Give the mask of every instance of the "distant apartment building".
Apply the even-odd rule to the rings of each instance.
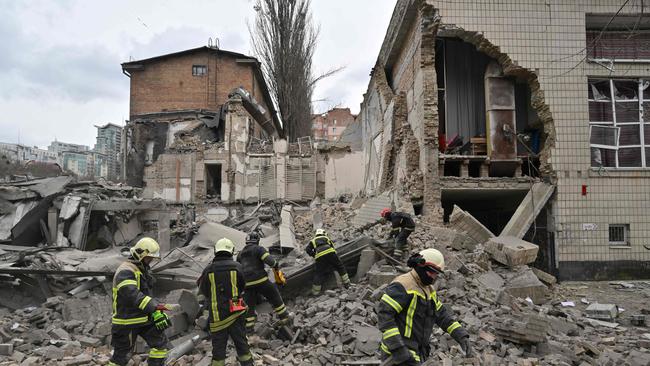
[[[107,178],[109,173],[108,162],[109,160],[105,154],[98,153],[94,151],[84,151],[80,152],[70,151],[66,151],[61,154],[62,168],[65,172],[72,173],[82,178],[94,179],[102,177]]]
[[[65,151],[78,152],[84,152],[90,150],[89,146],[62,142],[55,140],[48,146],[48,150],[57,154],[60,154]]]
[[[54,153],[48,150],[41,149],[35,146],[34,147],[26,146],[21,144],[7,143],[0,143],[0,154],[6,158],[13,161],[27,162],[31,161],[49,163],[57,163],[57,155]]]
[[[313,115],[312,124],[312,134],[315,141],[327,141],[329,142],[338,141],[341,135],[347,126],[355,122],[356,115],[352,114],[349,108],[334,108],[325,113]]]
[[[97,129],[97,136],[94,151],[103,156],[101,160],[106,162],[107,166],[107,173],[98,175],[113,180],[117,180],[121,175],[121,165],[120,163],[123,133],[123,129],[121,126],[111,123],[107,124],[102,126],[95,126]]]

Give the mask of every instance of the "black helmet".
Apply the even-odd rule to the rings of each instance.
[[[259,244],[260,238],[259,233],[258,235],[257,231],[253,231],[247,235],[246,242],[247,243]]]

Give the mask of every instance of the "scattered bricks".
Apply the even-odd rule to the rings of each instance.
[[[505,291],[515,297],[526,298],[530,298],[534,304],[541,304],[547,302],[548,288],[542,283],[539,280],[529,269],[521,272],[514,277],[507,283]]]
[[[546,339],[546,334],[550,324],[543,318],[539,316],[530,314],[525,317],[525,319],[521,316],[515,317],[519,319],[506,319],[497,323],[494,325],[497,335],[512,342],[522,344],[534,344],[544,342]]]
[[[45,302],[41,305],[47,308],[54,309],[59,305],[63,303],[63,298],[60,296],[56,296],[48,298],[47,298],[46,302]]]
[[[553,285],[557,283],[557,281],[556,277],[552,275],[537,268],[531,267],[531,269],[533,272],[540,280],[548,285]]]
[[[11,355],[11,360],[19,364],[25,359],[26,355],[22,352],[15,350],[14,351]]]
[[[101,345],[101,341],[99,339],[85,336],[79,336],[75,339],[84,347],[97,347]]]
[[[485,245],[485,251],[490,254],[494,260],[509,267],[513,267],[534,262],[537,257],[539,247],[533,243],[527,242],[518,238],[510,236],[498,237],[490,238]]]
[[[0,355],[10,356],[13,352],[13,344],[9,343],[5,344],[0,344]]]
[[[618,314],[618,310],[616,305],[612,304],[603,304],[593,303],[588,306],[585,311],[587,317],[594,319],[606,320],[612,320],[616,318]]]
[[[53,338],[51,339],[65,340],[69,340],[70,336],[68,332],[61,328],[53,328],[49,333],[49,335]]]
[[[496,339],[496,337],[492,334],[486,331],[480,330],[478,334],[479,337],[483,339],[489,343],[493,343]]]
[[[67,360],[62,362],[61,365],[68,366],[77,366],[86,365],[90,364],[92,360],[92,356],[84,353],[77,356],[71,360]]]
[[[37,366],[41,364],[40,359],[39,357],[31,356],[24,360],[20,365],[21,366]]]

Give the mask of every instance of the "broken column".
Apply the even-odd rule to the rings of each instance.
[[[513,268],[518,265],[522,265],[534,262],[537,257],[539,247],[532,243],[510,236],[501,236],[490,238],[485,245],[485,251],[490,254],[492,258],[498,262]]]

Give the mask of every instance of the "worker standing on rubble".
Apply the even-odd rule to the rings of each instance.
[[[150,348],[148,361],[148,365],[153,366],[163,365],[167,357],[168,341],[164,331],[172,324],[164,311],[169,309],[151,297],[153,290],[153,279],[149,271],[151,262],[160,258],[160,246],[153,238],[143,237],[130,250],[130,258],[119,266],[113,278],[112,305],[112,340],[113,354],[108,365],[113,366],[125,366],[129,361],[129,353],[134,347],[137,336],[142,337]]]
[[[249,334],[252,333],[256,319],[256,314],[255,309],[259,295],[263,295],[271,304],[275,312],[283,323],[288,322],[289,314],[278,289],[275,283],[270,282],[265,268],[265,264],[272,268],[275,272],[279,271],[279,262],[271,256],[265,248],[259,245],[260,239],[258,232],[251,232],[246,239],[246,244],[237,257],[237,262],[241,263],[246,283],[245,284],[244,300],[248,306],[248,311],[246,317],[246,328]]]
[[[314,237],[307,246],[306,253],[315,258],[315,264],[312,291],[312,295],[316,296],[320,294],[322,287],[327,275],[334,270],[338,272],[345,288],[349,288],[351,284],[347,271],[342,263],[335,250],[333,242],[328,236],[324,229],[317,229]]]
[[[383,334],[380,350],[384,359],[390,358],[389,365],[418,365],[428,358],[430,351],[430,338],[434,323],[458,342],[467,357],[471,357],[472,350],[468,334],[461,324],[453,319],[451,312],[438,298],[433,286],[439,274],[443,273],[445,267],[443,254],[435,249],[426,249],[414,254],[408,259],[407,264],[412,270],[405,274],[396,277],[387,287],[376,308],[378,316],[378,328]]]
[[[384,208],[380,214],[382,218],[391,223],[392,227],[391,229],[390,238],[395,238],[395,249],[393,254],[397,259],[402,259],[403,255],[408,252],[407,243],[407,238],[415,229],[415,223],[410,214],[402,212],[393,212],[388,208]]]
[[[238,362],[243,366],[252,366],[253,362],[247,339],[243,315],[246,311],[246,307],[242,297],[245,287],[245,281],[241,265],[233,260],[234,244],[230,239],[222,238],[215,243],[214,250],[214,259],[204,270],[197,282],[201,293],[205,298],[206,304],[205,308],[209,311],[208,319],[212,342],[212,361],[211,366],[225,366],[226,350],[229,336],[233,341],[236,349]]]

